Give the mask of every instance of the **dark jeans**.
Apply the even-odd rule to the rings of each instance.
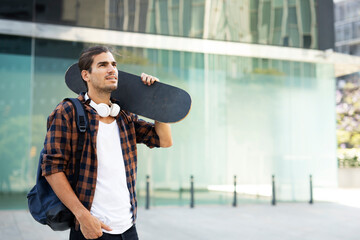
[[[103,235],[99,238],[96,239],[103,240],[138,240],[138,237],[135,225],[132,226],[132,227],[123,233],[121,234],[113,234],[103,233]],[[76,232],[74,228],[71,228],[69,240],[86,240],[86,239],[83,235],[80,230]]]

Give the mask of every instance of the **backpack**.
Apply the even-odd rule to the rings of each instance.
[[[63,205],[59,198],[58,198],[45,178],[42,174],[41,166],[43,159],[44,149],[41,150],[39,159],[36,183],[27,195],[29,211],[35,220],[42,224],[47,225],[55,231],[62,231],[68,229],[74,225],[74,216],[70,210]],[[76,185],[78,180],[80,168],[80,162],[84,144],[85,133],[88,126],[88,121],[83,104],[76,98],[67,98],[63,101],[71,101],[75,109],[75,118],[79,135],[76,153],[75,156],[76,161],[75,166],[75,174],[71,185],[76,195]]]

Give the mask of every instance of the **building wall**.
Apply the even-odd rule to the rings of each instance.
[[[57,0],[53,1],[39,0],[3,0],[0,6],[0,18],[15,19],[47,23],[109,29],[113,30],[155,34],[217,40],[306,48],[318,49],[317,6],[317,0],[244,0],[240,1],[234,0],[133,0]],[[321,18],[322,24],[332,25],[333,21],[328,14]],[[326,33],[330,34],[334,32],[328,29]],[[327,4],[321,4],[322,8]]]
[[[360,56],[360,17],[359,13],[360,9],[360,2],[355,0],[343,0],[341,1],[337,1],[334,3],[335,21],[335,41],[336,51],[347,54]]]
[[[115,47],[122,57],[117,57],[120,69],[136,74],[146,72],[159,77],[162,81],[182,88],[189,92],[193,101],[192,109],[189,116],[183,121],[172,126],[174,137],[174,146],[169,149],[149,150],[139,145],[139,189],[145,189],[145,175],[150,174],[154,189],[168,189],[177,190],[188,187],[189,178],[191,174],[195,176],[197,188],[207,189],[213,186],[225,186],[231,184],[233,175],[238,175],[238,185],[263,186],[270,186],[271,175],[275,174],[277,178],[278,198],[285,200],[303,200],[308,198],[308,175],[313,173],[316,186],[336,186],[335,127],[334,114],[334,82],[332,66],[327,64],[317,64],[228,56],[138,48]],[[46,117],[64,97],[75,96],[64,84],[64,72],[76,60],[79,53],[87,44],[82,43],[8,36],[1,35],[2,48],[0,60],[2,64],[1,73],[4,79],[12,79],[1,83],[1,164],[2,173],[1,192],[27,191],[34,182],[38,154],[42,146],[46,129]],[[208,198],[204,194],[204,201]]]

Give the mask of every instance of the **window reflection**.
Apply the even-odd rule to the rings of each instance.
[[[114,30],[186,37],[231,41],[308,48],[317,48],[316,26],[316,0],[295,1],[245,0],[240,1],[230,0],[190,0],[77,0],[54,0],[50,1],[44,0],[16,0],[6,2],[0,9],[0,17],[5,18],[31,21],[33,19],[37,22],[110,29]]]

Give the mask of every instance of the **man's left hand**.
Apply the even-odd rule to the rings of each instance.
[[[141,74],[141,78],[143,82],[143,83],[149,86],[153,84],[154,82],[159,81],[159,79],[153,76],[143,73]]]

